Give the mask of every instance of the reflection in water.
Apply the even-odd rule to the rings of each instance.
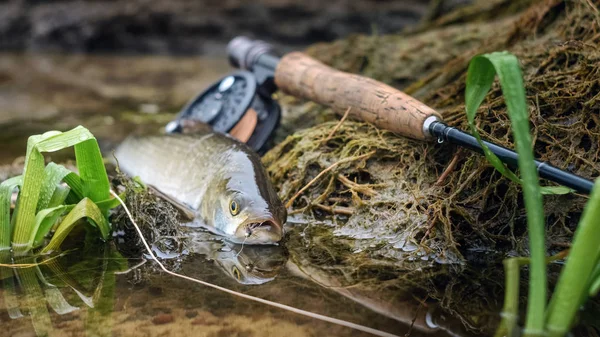
[[[147,263],[130,274],[114,273],[126,269],[125,261],[110,245],[75,250],[66,255],[38,266],[24,269],[1,268],[3,305],[7,310],[0,314],[7,335],[20,334],[90,336],[197,336],[200,330],[207,337],[232,336],[273,336],[300,337],[320,335],[335,336],[368,336],[363,333],[279,310],[273,310],[261,304],[242,299],[163,273],[157,273],[153,263]],[[176,263],[181,273],[244,293],[316,313],[346,320],[402,336],[408,333],[412,336],[458,336],[487,335],[490,330],[477,330],[485,321],[473,322],[487,313],[481,312],[479,316],[466,316],[471,301],[493,300],[493,295],[483,289],[490,286],[479,282],[475,275],[467,273],[451,275],[437,267],[415,271],[400,268],[399,264],[392,263],[393,268],[372,265],[373,261],[359,261],[364,266],[357,268],[351,260],[357,256],[342,249],[338,242],[327,242],[323,251],[317,246],[318,239],[307,229],[302,229],[305,236],[301,239],[293,229],[284,246],[245,246],[229,243],[207,232],[195,231],[189,234],[188,254]],[[37,259],[30,257],[13,261],[20,263],[34,263]],[[461,286],[473,288],[465,298]],[[3,263],[11,262],[10,258],[4,257]],[[491,308],[488,315],[498,315]]]
[[[265,283],[273,280],[286,262],[285,250],[281,246],[271,245],[245,245],[232,243],[218,238],[213,234],[203,231],[196,231],[191,234],[188,250],[193,253],[202,254],[212,261],[227,275],[241,284],[248,285],[256,285]]]
[[[32,256],[15,258],[11,261],[10,253],[4,251],[0,258],[2,264],[34,264],[32,267],[20,268],[0,267],[0,273],[2,280],[4,303],[11,319],[21,319],[30,315],[33,327],[37,336],[53,335],[54,330],[50,317],[48,306],[58,315],[65,315],[81,309],[69,303],[60,289],[70,288],[88,308],[84,325],[88,333],[99,336],[109,336],[112,330],[111,313],[113,308],[115,284],[115,272],[126,268],[125,259],[116,251],[112,245],[102,245],[102,250],[92,249],[84,249],[83,256],[77,252],[57,258],[44,258]],[[72,255],[77,255],[78,262],[71,264]],[[68,271],[64,266],[64,262],[69,265]]]
[[[461,325],[459,321],[451,318],[437,306],[432,305],[428,308],[424,307],[421,302],[415,301],[411,294],[404,294],[396,289],[392,292],[387,291],[357,284],[353,286],[345,286],[348,277],[337,278],[337,271],[343,268],[342,266],[326,265],[320,265],[310,261],[306,256],[305,251],[294,245],[290,245],[290,256],[288,260],[288,253],[282,246],[257,246],[243,245],[231,243],[205,231],[198,231],[192,233],[189,245],[190,252],[204,255],[208,259],[213,261],[225,275],[241,284],[248,285],[258,285],[274,280],[278,273],[282,272],[284,264],[287,272],[297,277],[311,281],[317,286],[331,290],[373,311],[396,320],[410,327],[411,331],[417,331],[428,334],[439,332],[444,332],[451,336],[470,336]],[[432,272],[420,272],[420,277],[433,276]]]

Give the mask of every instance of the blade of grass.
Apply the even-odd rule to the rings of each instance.
[[[76,173],[72,172],[63,179],[66,184],[71,188],[71,192],[67,198],[67,203],[72,204],[76,203],[83,198],[83,184],[81,179]]]
[[[6,251],[10,250],[11,242],[12,228],[10,218],[11,200],[13,192],[22,182],[22,176],[18,176],[8,179],[0,184],[0,251]]]
[[[59,184],[55,190],[47,206],[49,208],[51,208],[59,206],[65,204],[65,201],[67,197],[71,190],[69,186],[60,186]]]
[[[43,242],[45,236],[49,233],[51,229],[58,219],[66,210],[68,206],[58,206],[53,208],[48,208],[41,211],[36,215],[36,222],[31,233],[31,236],[28,242],[27,249],[28,250],[32,248],[40,246]]]
[[[545,258],[545,223],[539,179],[534,161],[529,125],[528,112],[522,76],[517,58],[512,54],[505,52],[475,56],[471,61],[468,70],[465,97],[467,117],[472,130],[479,143],[483,145],[477,132],[474,120],[477,110],[483,101],[493,82],[495,73],[497,74],[510,118],[517,151],[519,155],[518,164],[522,177],[523,191],[528,223],[529,243],[531,254],[530,282],[525,330],[525,335],[534,336],[542,335],[544,331],[544,316],[546,301],[547,288]],[[512,172],[508,170],[490,150],[483,146],[486,157],[499,171],[508,176],[511,180],[518,179]]]
[[[83,196],[89,198],[95,202],[108,199],[110,196],[109,192],[110,187],[103,160],[99,147],[95,138],[93,138],[75,145],[75,151],[78,169],[83,185]]]
[[[465,105],[469,125],[472,133],[482,148],[486,158],[494,167],[498,171],[503,175],[512,181],[521,184],[523,183],[483,142],[475,124],[475,117],[478,109],[481,105],[492,85],[496,74],[498,74],[510,117],[512,122],[511,110],[516,111],[522,111],[525,117],[528,116],[521,74],[517,59],[511,54],[504,52],[500,52],[491,54],[479,55],[472,59],[467,76],[467,88],[465,94]],[[545,186],[541,188],[542,194],[566,194],[573,191],[565,186]]]
[[[103,214],[109,210],[118,206],[120,206],[118,199],[114,198],[109,198],[109,199],[97,202],[95,203],[98,207],[103,213]],[[125,199],[126,193],[124,192],[119,195],[120,199]]]
[[[43,182],[45,178],[44,163],[44,159],[40,152],[35,148],[36,144],[43,136],[31,136],[28,141],[28,146],[23,174],[23,183],[17,201],[17,206],[13,214],[14,219],[14,227],[12,239],[12,245],[15,255],[24,255],[26,243],[35,220],[35,212]]]
[[[66,176],[72,172],[61,165],[59,165],[51,162],[46,166],[45,171],[45,179],[42,186],[36,210],[38,212],[43,209],[48,207],[48,205],[53,196],[56,189],[64,178]]]
[[[45,254],[58,249],[71,230],[80,222],[77,221],[83,218],[88,218],[91,222],[97,226],[100,231],[101,236],[104,240],[108,239],[110,228],[108,222],[96,204],[88,198],[84,198],[71,210],[58,227],[54,235],[46,247],[42,249],[41,254]]]
[[[595,270],[593,274],[589,294],[590,297],[594,297],[599,294],[598,293],[600,290],[600,261],[598,262],[596,266]]]
[[[496,337],[509,336],[509,337],[518,335],[517,334],[519,295],[520,267],[519,258],[510,258],[503,261],[505,273],[505,292],[504,303],[501,315],[501,322],[495,334]]]
[[[550,336],[563,336],[568,332],[580,307],[589,293],[592,277],[600,259],[600,224],[600,180],[596,180],[589,200],[585,207],[581,220],[576,231],[567,261],[561,273],[550,304],[547,317],[547,326]]]

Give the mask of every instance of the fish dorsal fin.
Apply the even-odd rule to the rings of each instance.
[[[162,192],[155,187],[151,185],[147,185],[150,190],[157,196],[165,200],[171,204],[177,209],[189,220],[195,219],[197,215],[195,211],[191,208],[183,203],[168,195]]]

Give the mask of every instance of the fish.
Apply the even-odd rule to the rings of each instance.
[[[115,150],[116,163],[121,171],[132,177],[138,176],[141,181],[157,190],[177,205],[189,210],[195,220],[211,231],[223,235],[230,241],[247,244],[274,244],[280,241],[284,234],[283,228],[288,214],[279,198],[259,157],[252,149],[230,136],[201,128],[192,134],[171,134],[128,138]]]

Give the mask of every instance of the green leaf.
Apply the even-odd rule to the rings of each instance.
[[[34,228],[33,228],[31,237],[28,242],[26,250],[40,246],[43,242],[45,237],[50,231],[53,226],[57,221],[60,216],[66,211],[67,206],[62,205],[52,208],[48,208],[41,211],[36,215],[36,222]]]
[[[69,175],[65,176],[63,180],[71,188],[71,192],[68,197],[67,200],[68,203],[76,203],[83,198],[83,183],[80,177],[76,173],[72,172]],[[70,199],[72,195],[73,199]]]
[[[105,200],[97,202],[96,203],[96,204],[101,211],[105,214],[111,209],[117,207],[121,205],[117,198],[112,198]],[[126,198],[126,193],[124,192],[119,195],[119,197],[123,200],[127,199]]]
[[[600,178],[595,183],[588,202],[585,207],[581,220],[576,230],[571,248],[565,265],[561,273],[550,304],[547,321],[547,325],[551,336],[563,336],[568,332],[579,309],[594,286],[594,274],[600,260],[600,240],[598,236],[600,232],[600,190]]]
[[[79,174],[83,183],[83,196],[89,198],[95,202],[108,199],[110,195],[110,187],[101,153],[95,138],[89,140],[75,145],[75,152]]]
[[[540,190],[543,195],[561,195],[568,194],[574,192],[574,190],[564,186],[542,186],[541,185]]]
[[[542,334],[544,329],[544,317],[547,288],[545,258],[544,217],[541,191],[532,149],[532,142],[530,134],[528,112],[524,87],[521,72],[517,58],[508,52],[497,52],[478,56],[472,58],[468,69],[465,96],[466,112],[471,130],[484,150],[487,159],[503,174],[515,182],[520,181],[483,143],[475,126],[474,119],[478,109],[490,89],[496,75],[498,76],[512,127],[518,155],[518,164],[522,177],[523,191],[527,216],[531,255],[530,282],[525,333],[533,335]]]
[[[59,206],[65,204],[65,201],[67,197],[71,190],[69,186],[60,186],[59,184],[55,190],[50,201],[46,207],[51,208]]]
[[[592,279],[590,287],[589,296],[594,297],[599,294],[598,293],[600,290],[600,261],[598,261],[594,272],[592,276]]]
[[[58,226],[54,235],[46,247],[42,248],[41,255],[58,249],[66,237],[75,226],[80,223],[79,220],[83,218],[87,218],[93,222],[100,231],[101,235],[104,240],[108,239],[110,231],[110,227],[106,219],[96,204],[88,198],[84,198],[75,206],[63,220],[59,226]]]
[[[10,250],[11,244],[12,225],[11,224],[10,218],[11,200],[13,192],[16,188],[22,184],[22,176],[17,176],[4,181],[0,185],[0,251]]]
[[[37,207],[38,212],[42,209],[47,208],[54,193],[57,188],[61,182],[66,176],[72,172],[61,165],[56,164],[51,162],[46,166],[45,170],[45,174],[46,178],[43,183]]]

